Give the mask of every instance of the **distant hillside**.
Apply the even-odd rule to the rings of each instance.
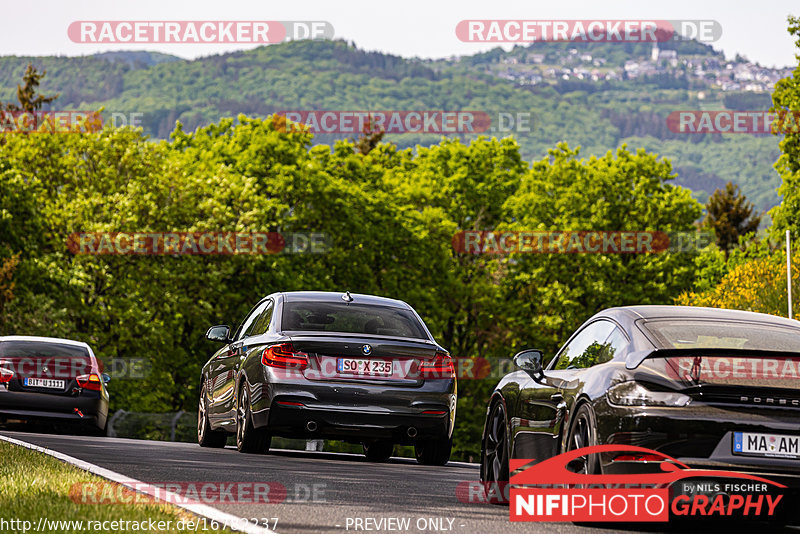
[[[100,109],[109,113],[141,113],[144,130],[155,138],[166,138],[180,119],[187,130],[241,113],[262,117],[281,110],[483,110],[496,118],[498,113],[530,113],[534,120],[531,131],[514,133],[527,160],[544,158],[547,149],[561,141],[582,146],[583,155],[602,154],[626,142],[631,147],[644,146],[671,160],[679,175],[677,183],[691,187],[701,200],[729,180],[736,181],[761,210],[776,204],[779,178],[771,166],[778,154],[776,137],[685,135],[667,130],[665,117],[674,110],[768,105],[768,93],[723,90],[715,77],[695,74],[720,69],[734,78],[736,73],[760,72],[759,67],[739,61],[730,70],[719,52],[698,43],[679,43],[664,61],[648,62],[653,54],[651,45],[628,46],[617,43],[584,45],[557,43],[495,51],[449,60],[419,60],[360,50],[342,41],[297,41],[188,61],[164,54],[145,52],[114,52],[82,57],[0,57],[0,101],[11,101],[28,62],[48,71],[42,87],[43,93],[62,93],[54,107],[61,109]],[[525,72],[543,67],[569,69],[569,76],[547,79],[546,68],[536,80],[504,76],[508,71]],[[403,147],[439,142],[437,135],[389,135],[385,138]],[[638,74],[593,80],[592,69],[607,73],[614,69]],[[320,135],[314,141],[329,144],[344,136]],[[682,70],[677,67],[684,58],[693,66]]]
[[[176,56],[157,52],[143,51],[110,51],[96,54],[91,57],[108,60],[112,62],[122,62],[126,63],[130,66],[139,68],[152,66],[161,63],[177,61],[183,60]]]

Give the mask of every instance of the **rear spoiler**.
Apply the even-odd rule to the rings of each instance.
[[[630,352],[626,358],[626,368],[630,370],[636,369],[644,360],[656,358],[704,356],[714,356],[718,357],[723,356],[757,358],[800,358],[800,352],[746,349],[724,348],[694,348],[678,349],[673,348],[669,349],[659,349]]]

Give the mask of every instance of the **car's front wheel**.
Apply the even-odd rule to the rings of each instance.
[[[574,415],[567,446],[567,450],[570,451],[592,446],[597,445],[597,433],[594,412],[587,403],[580,405]],[[574,472],[584,474],[596,474],[600,473],[598,454],[588,454],[572,461],[567,465],[567,469]]]
[[[204,385],[201,390],[198,411],[198,419],[197,432],[198,442],[201,447],[218,448],[223,448],[226,443],[228,435],[225,431],[212,430],[209,422],[206,404],[206,390]]]
[[[443,466],[449,461],[452,447],[452,438],[439,438],[433,439],[419,440],[415,445],[415,453],[418,464],[429,465]]]
[[[241,385],[237,406],[237,414],[236,418],[237,428],[236,436],[237,450],[243,453],[252,453],[263,454],[268,452],[270,446],[271,438],[266,428],[254,428],[250,408],[250,404],[246,384]]]

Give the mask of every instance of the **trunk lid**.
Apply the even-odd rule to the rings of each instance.
[[[425,382],[420,372],[420,365],[434,360],[438,348],[432,341],[364,335],[345,335],[305,334],[290,336],[294,351],[307,354],[308,366],[303,372],[303,377],[309,380],[335,382],[389,383],[400,386],[418,386]]]

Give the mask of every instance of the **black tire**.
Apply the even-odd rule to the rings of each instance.
[[[574,414],[567,445],[567,451],[570,451],[590,446],[597,445],[597,428],[596,421],[593,410],[587,403],[582,403]],[[600,474],[600,463],[597,454],[590,454],[577,459],[570,462],[566,467],[573,472],[587,474]]]
[[[498,401],[492,408],[487,421],[488,422],[482,450],[481,463],[481,472],[483,476],[484,489],[488,502],[495,504],[503,504],[509,501],[506,497],[509,477],[509,465],[505,410],[503,403]]]
[[[418,463],[424,465],[439,466],[443,466],[449,461],[452,447],[452,438],[440,438],[434,439],[418,440],[415,445],[415,455]]]
[[[237,428],[236,437],[237,450],[242,453],[265,454],[269,450],[271,438],[266,428],[254,428],[251,415],[249,399],[246,385],[242,384],[238,398],[236,417]]]
[[[391,456],[394,449],[394,445],[392,442],[384,440],[380,440],[378,441],[366,442],[362,444],[364,454],[367,460],[374,462],[386,462]]]
[[[96,427],[95,430],[96,434],[94,434],[98,437],[107,437],[108,435],[108,417],[107,417],[103,427],[102,428]]]
[[[218,448],[224,448],[229,434],[223,430],[213,430],[210,425],[207,412],[206,399],[206,394],[205,385],[201,390],[198,411],[198,418],[197,435],[198,443],[201,447]]]

